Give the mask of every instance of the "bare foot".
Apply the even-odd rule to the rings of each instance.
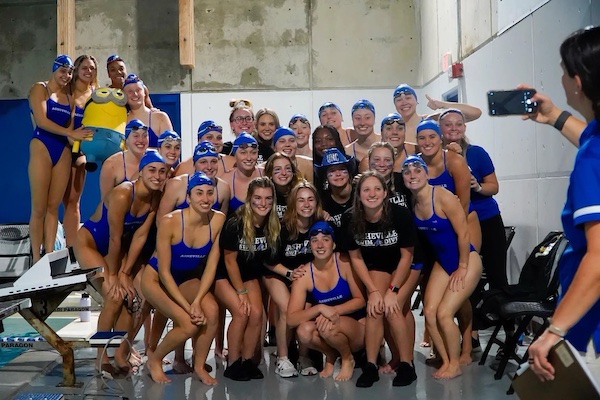
[[[173,372],[176,374],[188,374],[194,372],[194,369],[184,360],[182,361],[178,360],[174,360],[172,366]]]
[[[128,360],[130,365],[131,364],[134,367],[138,367],[142,365],[143,364],[143,360],[139,354],[139,353],[136,354],[132,352]]]
[[[443,363],[440,368],[439,368],[435,371],[432,373],[432,377],[439,379],[440,374],[443,374],[448,367],[450,365],[446,363]]]
[[[217,379],[213,377],[203,368],[199,368],[194,371],[202,383],[212,386],[217,384]]]
[[[460,355],[459,361],[460,365],[470,365],[473,361],[472,357],[471,357],[470,353],[464,353]]]
[[[228,349],[224,349],[226,348],[219,350],[220,349],[215,349],[215,356],[225,361],[227,361],[228,351]]]
[[[379,372],[385,374],[390,374],[395,372],[398,367],[399,363],[397,360],[392,359],[390,362],[385,364],[380,367],[379,368]]]
[[[334,378],[334,380],[339,381],[346,381],[352,378],[355,362],[352,356],[350,358],[346,360],[342,359],[340,371],[338,373]]]
[[[326,362],[323,369],[319,374],[319,376],[323,378],[327,378],[332,376],[334,371],[334,364],[327,362]]]
[[[164,372],[162,368],[162,364],[161,360],[156,360],[152,357],[150,357],[147,362],[146,365],[149,371],[151,377],[154,382],[159,383],[167,383],[171,382],[171,381]]]
[[[462,370],[460,366],[460,364],[449,364],[445,371],[439,373],[436,377],[436,379],[451,379],[456,377],[462,375]]]

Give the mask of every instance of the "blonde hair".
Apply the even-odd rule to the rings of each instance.
[[[276,129],[281,126],[280,125],[279,117],[278,116],[274,110],[267,108],[261,108],[256,112],[255,119],[255,127],[256,131],[255,138],[258,140],[263,140],[261,139],[258,133],[258,123],[261,117],[265,115],[270,115],[274,120],[275,125],[275,129]]]
[[[281,227],[277,214],[275,196],[276,194],[274,185],[268,177],[258,177],[250,181],[245,203],[236,210],[236,215],[238,220],[242,226],[242,237],[244,242],[249,250],[249,257],[253,256],[256,250],[255,241],[255,231],[253,213],[251,205],[252,197],[256,189],[263,188],[269,188],[272,190],[273,200],[271,210],[267,216],[267,220],[264,226],[264,233],[272,255],[276,254]]]
[[[324,213],[320,197],[315,186],[306,180],[302,180],[296,185],[292,189],[287,199],[287,207],[283,217],[283,222],[288,230],[290,239],[296,239],[299,233],[298,226],[298,221],[296,203],[298,192],[302,189],[308,189],[312,191],[316,201],[316,206],[314,214],[311,216],[310,227],[316,220],[324,220]]]

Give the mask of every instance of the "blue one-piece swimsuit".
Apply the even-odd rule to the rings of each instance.
[[[36,126],[34,130],[33,138],[41,141],[46,147],[50,156],[53,167],[57,164],[65,147],[68,147],[68,138],[65,136],[53,133]],[[61,104],[51,99],[51,95],[45,83],[43,84],[48,93],[48,98],[46,101],[46,117],[50,120],[58,125],[65,127],[68,126],[71,119],[71,108],[70,104]]]
[[[106,256],[108,252],[110,238],[110,234],[108,218],[108,210],[105,204],[102,205],[102,214],[99,221],[87,220],[83,225],[91,234],[96,244],[97,250],[102,256]],[[124,222],[123,236],[133,233],[144,223],[149,213],[149,211],[140,216],[136,216],[132,215],[130,210],[125,215]],[[133,203],[135,197],[134,186],[132,188],[132,197],[130,207]]]
[[[187,281],[196,278],[200,279],[204,271],[206,264],[208,255],[212,247],[212,230],[209,222],[209,241],[204,245],[196,248],[187,246],[184,240],[184,227],[183,212],[181,213],[182,225],[182,238],[180,242],[171,245],[171,273],[175,281],[178,286]],[[149,263],[158,273],[158,260],[155,254],[149,259]]]
[[[331,289],[327,291],[321,291],[316,288],[314,277],[312,261],[310,264],[310,270],[313,284],[313,288],[308,297],[308,302],[315,305],[318,304],[325,304],[331,307],[345,303],[353,298],[348,282],[341,275],[339,269],[338,260],[336,256],[335,258],[336,267],[338,275],[338,280],[335,286]],[[348,315],[356,320],[363,319],[366,315],[366,311],[363,307],[362,309],[355,311]]]
[[[428,241],[434,249],[437,259],[444,270],[450,275],[458,268],[459,256],[459,249],[457,236],[451,223],[447,218],[442,218],[435,213],[434,196],[435,185],[432,189],[432,204],[433,214],[429,219],[421,220],[415,214],[414,220],[418,230],[424,232]],[[474,247],[470,244],[470,251],[474,251]]]

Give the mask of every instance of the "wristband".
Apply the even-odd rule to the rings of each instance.
[[[371,291],[369,291],[368,294],[371,294],[375,292],[379,292],[379,290],[377,289]]]
[[[392,291],[394,293],[398,293],[400,289],[399,287],[392,285],[390,285],[388,289]]]
[[[568,332],[558,327],[553,324],[551,319],[549,319],[550,324],[547,329],[550,333],[554,334],[562,338],[564,338],[567,333]]]
[[[572,114],[567,111],[562,111],[560,115],[558,117],[553,125],[557,130],[562,131],[563,128],[567,120]]]
[[[121,270],[118,272],[121,273],[127,276],[130,276],[130,273],[127,273]]]
[[[248,290],[245,286],[243,289],[239,290],[235,290],[238,295],[245,294],[249,293],[248,292]]]

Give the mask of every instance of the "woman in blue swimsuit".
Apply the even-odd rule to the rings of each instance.
[[[288,326],[296,328],[297,336],[301,344],[324,353],[326,357],[324,368],[320,373],[321,378],[333,376],[335,362],[339,354],[341,358],[341,367],[334,379],[340,381],[351,380],[355,364],[353,353],[364,348],[365,322],[365,300],[355,280],[350,264],[340,258],[339,253],[334,252],[335,239],[332,227],[325,221],[316,221],[309,230],[310,246],[315,260],[301,267],[307,272],[293,282],[290,296],[287,317]],[[308,301],[310,307],[305,306]]]
[[[137,178],[138,174],[138,168],[141,158],[145,153],[148,148],[148,127],[140,120],[134,119],[127,123],[125,131],[125,138],[126,150],[114,154],[107,158],[102,165],[99,181],[101,198],[103,198],[116,186],[123,182],[131,181]]]
[[[66,244],[69,250],[71,261],[75,261],[73,249],[80,223],[80,200],[84,185],[86,173],[85,166],[86,159],[82,153],[73,154],[74,159],[72,164],[69,182],[63,200],[64,211],[63,224],[65,234]],[[73,127],[76,129],[82,126],[83,112],[87,101],[90,97],[93,91],[98,88],[97,71],[98,66],[95,58],[90,55],[81,55],[75,60],[74,65],[73,79],[70,84],[70,92],[74,106],[74,110]]]
[[[232,152],[236,160],[236,166],[230,171],[225,174],[223,178],[229,185],[231,192],[229,203],[229,213],[232,213],[243,204],[246,197],[249,182],[255,178],[263,175],[256,165],[258,157],[258,144],[255,138],[246,132],[241,132],[233,142]]]
[[[424,297],[424,306],[425,322],[437,351],[442,361],[442,366],[432,374],[434,378],[441,379],[450,379],[462,374],[460,359],[460,331],[454,320],[455,315],[474,290],[480,278],[482,268],[481,259],[470,243],[469,232],[465,213],[461,204],[453,193],[440,186],[433,186],[428,183],[428,167],[423,159],[418,156],[410,156],[403,163],[403,176],[406,187],[410,189],[413,195],[414,219],[417,229],[423,232],[434,251],[437,259],[434,264]]]
[[[179,347],[189,338],[194,339],[194,370],[198,377],[204,384],[214,385],[218,382],[205,370],[205,363],[217,326],[218,305],[209,290],[214,281],[219,255],[219,235],[225,220],[225,214],[212,210],[216,189],[213,180],[201,172],[196,172],[189,178],[187,195],[190,206],[183,210],[177,210],[162,217],[159,224],[156,254],[150,259],[149,266],[145,268],[142,279],[142,290],[147,301],[163,314],[174,321],[174,328],[170,330],[153,352],[149,355],[147,365],[154,382],[163,383],[171,382],[162,369],[162,360],[169,353]]]
[[[444,150],[443,142],[439,125],[436,121],[427,118],[417,126],[417,142],[422,152],[421,157],[427,164],[429,175],[429,183],[434,186],[441,186],[453,193],[458,197],[467,217],[470,238],[470,242],[479,253],[481,249],[481,229],[477,213],[471,205],[471,173],[464,157],[452,151]],[[473,348],[472,333],[472,308],[469,301],[462,306],[458,316],[463,336],[461,361],[465,366],[472,362],[471,352]]]
[[[148,126],[149,148],[158,148],[158,138],[160,134],[166,130],[172,130],[173,128],[170,118],[165,112],[150,108],[145,105],[145,94],[144,83],[139,77],[134,74],[129,74],[126,78],[123,84],[123,92],[127,95],[129,110],[128,117],[128,121],[134,119],[138,119]]]
[[[54,61],[50,80],[33,84],[29,94],[29,102],[34,128],[34,135],[30,142],[30,154],[28,170],[31,194],[31,215],[29,224],[32,249],[32,262],[37,262],[41,257],[41,247],[46,252],[53,251],[58,221],[58,209],[69,181],[71,161],[69,139],[82,140],[91,137],[93,132],[82,127],[74,128],[72,124],[72,110],[71,99],[67,92],[73,73],[73,63],[70,57],[60,54]]]
[[[124,306],[124,298],[128,299],[126,303],[130,307],[137,294],[132,281],[138,271],[136,260],[142,250],[154,221],[160,198],[160,190],[166,178],[167,168],[163,158],[155,150],[148,150],[141,159],[139,166],[140,177],[134,182],[124,182],[113,189],[100,203],[95,213],[79,230],[75,250],[81,268],[92,268],[100,266],[104,268],[102,288],[104,303],[98,322],[98,330],[111,330],[119,319],[119,329],[132,330],[133,317],[127,313],[122,313]],[[123,346],[115,354],[115,359],[118,369],[129,370],[127,357],[128,349]],[[102,361],[101,367],[111,372],[116,372],[106,359]]]

